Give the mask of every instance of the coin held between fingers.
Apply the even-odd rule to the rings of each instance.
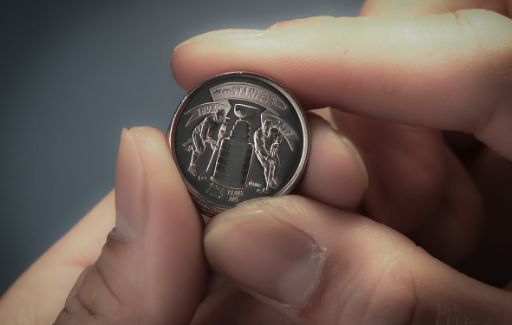
[[[245,72],[230,72],[213,77],[200,84],[187,94],[180,104],[170,125],[167,136],[171,151],[183,179],[195,203],[203,214],[213,216],[244,201],[265,196],[279,196],[289,193],[297,183],[304,170],[309,150],[309,134],[303,110],[293,96],[283,87],[276,82],[263,76]]]

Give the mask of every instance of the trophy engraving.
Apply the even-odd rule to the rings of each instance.
[[[197,178],[200,180],[207,180],[209,174],[210,174],[213,163],[219,148],[219,144],[222,140],[224,137],[226,133],[227,127],[229,125],[230,119],[229,117],[225,117],[222,125],[219,130],[217,143],[214,149],[212,154],[208,165],[206,170]]]
[[[234,113],[238,118],[231,130],[229,137],[222,140],[213,175],[211,179],[215,184],[232,189],[245,189],[247,186],[247,179],[250,169],[254,152],[254,146],[250,143],[251,127],[250,122],[244,119],[257,113],[258,109],[249,105],[237,104],[234,107]]]

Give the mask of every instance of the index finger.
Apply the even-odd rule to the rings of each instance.
[[[508,0],[488,0],[484,1],[478,0],[450,0],[446,1],[430,0],[366,0],[360,12],[361,15],[383,16],[412,15],[440,14],[445,13],[454,12],[458,10],[476,8],[490,10],[506,15],[509,7]]]
[[[210,33],[194,38],[177,47],[172,59],[172,68],[177,82],[187,90],[207,77],[226,71],[244,70],[263,74],[275,79],[289,89],[306,108],[333,106],[356,114],[402,124],[473,133],[481,140],[512,160],[512,59],[512,21],[496,13],[483,10],[463,10],[455,13],[429,16],[340,18],[322,17],[279,23],[266,30],[229,30]]]

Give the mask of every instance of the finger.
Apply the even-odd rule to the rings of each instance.
[[[483,226],[483,203],[479,192],[474,182],[461,164],[450,151],[446,149],[446,160],[448,168],[447,177],[443,191],[443,199],[432,216],[416,233],[411,236],[417,244],[442,261],[453,265],[463,260],[473,253],[481,238]]]
[[[335,111],[333,115],[333,121],[357,146],[367,167],[370,181],[364,200],[364,211],[371,218],[413,238],[415,242],[441,261],[452,264],[459,262],[473,252],[479,241],[481,230],[482,204],[479,192],[464,168],[444,145],[439,131],[404,126],[375,120]]]
[[[207,77],[230,70],[246,70],[267,75],[279,81],[293,93],[305,107],[313,108],[330,106],[366,116],[404,124],[472,133],[502,154],[512,160],[512,91],[512,21],[498,14],[483,10],[464,10],[451,14],[403,18],[391,17],[336,18],[322,17],[279,23],[265,31],[241,30],[213,32],[192,39],[177,47],[172,59],[172,69],[178,84],[188,89]]]
[[[481,230],[482,206],[480,195],[474,183],[463,167],[446,147],[443,142],[439,131],[404,126],[352,115],[338,111],[333,111],[333,121],[358,147],[369,173],[370,183],[364,199],[365,212],[371,218],[413,238],[418,244],[441,261],[452,264],[458,262],[472,253],[478,242]]]
[[[116,224],[96,263],[84,270],[65,303],[65,307],[57,319],[56,324],[189,324],[202,297],[206,275],[201,242],[201,220],[191,201],[171,158],[162,134],[156,130],[140,128],[123,131],[116,173]]]
[[[309,114],[308,121],[311,137],[310,155],[306,169],[296,192],[316,200],[338,208],[350,210],[359,205],[364,195],[368,183],[368,179],[365,166],[357,150],[349,139],[341,133],[332,129],[328,122],[315,115]]]
[[[231,282],[226,282],[206,298],[201,304],[197,312],[191,325],[209,325],[213,324],[232,325],[244,324],[245,325],[294,325],[289,320],[284,317],[278,312],[257,300],[253,297],[240,289]]]
[[[330,124],[332,128],[336,129],[336,124],[333,117],[332,110],[330,107],[326,107],[326,108],[315,109],[308,111],[311,113],[321,117]]]
[[[493,0],[489,1],[471,0],[454,0],[448,1],[426,0],[395,0],[391,1],[377,0],[366,0],[360,12],[360,16],[390,16],[413,15],[432,15],[437,14],[450,13],[465,9],[484,9],[496,12],[506,16],[510,17],[507,0]],[[444,137],[446,142],[459,158],[467,162],[471,160],[481,147],[481,143],[475,139],[473,135],[459,132],[445,132]]]
[[[0,301],[0,323],[11,324],[23,323],[34,324],[51,324],[63,306],[66,298],[79,275],[87,265],[93,263],[99,256],[107,234],[115,224],[114,192],[112,191],[72,229],[32,265],[7,291]]]
[[[459,10],[476,8],[477,9],[484,9],[494,11],[504,15],[508,14],[508,5],[507,0],[488,0],[484,1],[478,0],[452,0],[448,1],[426,0],[367,0],[364,4],[360,12],[361,15],[384,16],[417,15],[425,15],[440,14],[452,12]]]
[[[477,250],[461,267],[464,272],[476,278],[498,287],[504,287],[512,278],[512,242],[510,234],[512,227],[512,162],[505,159],[487,147],[475,160],[472,167],[472,175],[482,195],[486,211],[482,240]]]
[[[296,196],[260,200],[247,203],[219,215],[208,225],[205,235],[205,251],[208,260],[215,269],[236,283],[241,288],[261,301],[279,311],[299,324],[446,324],[454,322],[504,324],[512,320],[511,293],[488,286],[462,275],[427,254],[402,235],[387,227],[363,217],[331,208],[316,202]]]
[[[435,214],[442,201],[447,177],[447,172],[444,146],[440,132],[436,130],[400,125],[350,114],[335,110],[333,114],[333,119],[339,129],[351,139],[359,150],[368,171],[369,185],[364,198],[364,211],[369,217],[398,231],[405,234],[410,234],[418,230]]]

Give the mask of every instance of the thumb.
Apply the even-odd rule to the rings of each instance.
[[[368,117],[409,125],[472,133],[501,154],[512,160],[512,109],[512,91],[512,20],[496,13],[484,10],[462,10],[455,13],[428,16],[335,18],[331,17],[318,17],[279,23],[266,30],[228,30],[209,33],[193,38],[177,47],[172,58],[172,69],[177,82],[185,88],[190,88],[205,78],[224,71],[243,70],[264,74],[282,83],[299,99],[303,107],[316,108],[330,106]]]
[[[298,324],[412,324],[485,323],[496,324],[509,323],[512,319],[512,293],[485,285],[455,271],[432,257],[409,240],[392,229],[361,216],[341,211],[301,197],[290,196],[249,202],[217,216],[208,224],[205,236],[205,249],[207,258],[213,268],[233,281],[240,287],[264,303],[278,310]]]
[[[189,324],[201,299],[204,287],[205,269],[202,247],[202,227],[200,219],[174,166],[162,134],[157,130],[146,128],[137,128],[130,131],[123,129],[116,172],[116,226],[109,235],[97,262],[83,271],[65,303],[65,307],[59,315],[55,324]]]

